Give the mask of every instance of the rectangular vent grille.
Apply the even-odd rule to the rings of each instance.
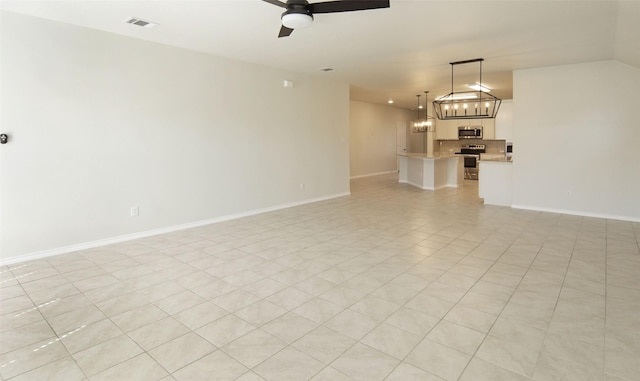
[[[158,24],[151,22],[147,21],[137,18],[132,17],[125,22],[127,23],[142,27],[150,28],[155,26]]]

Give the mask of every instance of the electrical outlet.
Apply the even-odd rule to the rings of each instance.
[[[130,208],[130,215],[131,217],[135,217],[139,216],[139,208],[138,206],[134,206]]]
[[[569,190],[567,190],[566,193],[566,197],[570,197],[572,196],[572,192]]]
[[[299,188],[301,191],[304,190],[304,184],[302,183],[300,183]]]

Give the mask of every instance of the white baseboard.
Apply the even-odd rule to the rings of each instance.
[[[341,193],[293,202],[229,215],[177,225],[156,229],[113,237],[88,242],[46,250],[4,259],[0,259],[0,265],[9,265],[53,256],[118,243],[163,234],[203,226],[246,217],[312,203],[333,199],[351,195],[350,191]]]
[[[572,215],[587,217],[600,218],[606,219],[626,221],[635,222],[640,222],[640,218],[636,217],[615,215],[602,213],[595,213],[580,211],[569,210],[550,208],[544,208],[532,206],[522,205],[511,205],[511,208],[518,209],[537,211],[554,213]]]
[[[356,179],[364,178],[369,177],[381,175],[394,173],[398,173],[398,170],[395,170],[391,171],[379,172],[375,173],[362,175],[354,176],[350,177],[351,180]]]

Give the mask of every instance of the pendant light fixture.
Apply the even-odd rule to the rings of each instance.
[[[470,60],[451,62],[451,92],[447,95],[434,100],[433,105],[436,115],[438,119],[478,119],[495,118],[501,104],[501,100],[486,91],[486,87],[482,87],[482,67],[483,57]],[[478,91],[454,92],[453,87],[454,77],[453,72],[454,66],[464,64],[475,63],[479,62],[479,76]]]
[[[427,131],[433,131],[435,127],[434,124],[435,120],[432,116],[428,115],[428,95],[429,91],[424,91],[425,95],[425,104],[424,108],[425,110],[425,121],[424,121]]]
[[[416,94],[417,100],[417,109],[416,107],[417,113],[417,117],[413,124],[413,132],[419,132],[421,121],[420,116],[420,112],[421,104],[420,99],[421,95],[419,93],[417,96]]]
[[[421,118],[420,111],[422,107],[420,100],[421,95],[416,95],[418,102],[417,112],[418,114],[416,119],[413,124],[413,132],[422,132],[433,131],[434,122],[434,118],[428,115],[428,95],[429,91],[425,91],[425,104],[424,106],[425,114],[424,118]]]

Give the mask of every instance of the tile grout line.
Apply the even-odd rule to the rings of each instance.
[[[479,350],[482,346],[488,336],[489,336],[492,329],[502,314],[502,313],[509,303],[513,295],[520,285],[524,279],[526,275],[530,270],[543,247],[544,246],[540,246],[531,262],[527,268],[527,271],[521,276],[520,280],[510,293],[509,297],[506,301],[495,319],[489,328],[483,339],[478,346],[471,357],[471,360],[467,363],[465,367],[461,373],[458,379],[464,375],[464,373],[473,359],[475,358]],[[508,247],[494,263],[490,268],[494,266],[500,258],[502,258],[508,249]],[[494,365],[512,372],[514,372],[510,370],[502,367],[503,366],[491,363]],[[523,229],[517,237],[521,237],[525,230]],[[513,243],[509,245],[510,248],[513,244]],[[532,378],[530,377],[525,375],[525,377]]]

